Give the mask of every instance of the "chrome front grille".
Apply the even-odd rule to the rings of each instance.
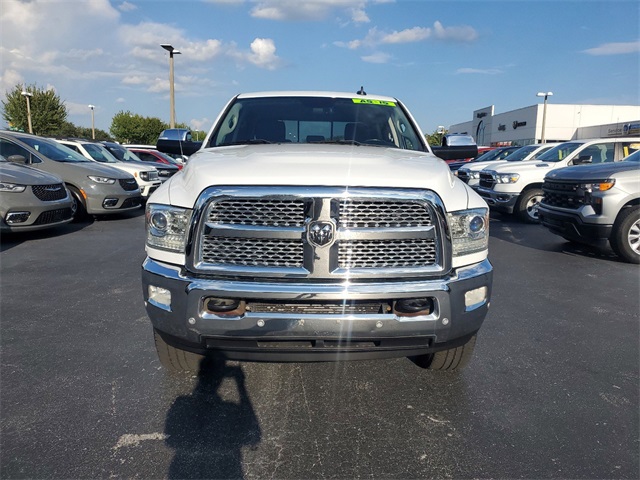
[[[212,236],[206,236],[203,241],[202,254],[202,261],[209,264],[221,264],[256,267],[286,267],[303,268],[303,246],[301,242],[292,240],[282,239],[228,238]]]
[[[380,201],[346,199],[339,202],[339,226],[346,228],[369,228],[418,227],[431,225],[431,220],[429,212],[422,204],[410,202],[384,200]]]
[[[237,225],[271,226],[290,227],[303,227],[305,220],[305,202],[301,200],[266,199],[258,201],[251,199],[225,200],[215,203],[209,211],[208,222],[215,223]]]
[[[426,266],[433,265],[437,260],[436,243],[434,239],[412,239],[410,240],[380,240],[348,241],[340,242],[339,249],[339,268],[393,268]]]
[[[261,277],[322,280],[440,275],[450,268],[450,242],[446,235],[444,210],[438,197],[430,191],[419,190],[322,187],[212,187],[201,194],[195,216],[199,219],[187,264],[188,268],[198,273],[228,276]]]

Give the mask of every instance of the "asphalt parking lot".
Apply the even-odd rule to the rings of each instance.
[[[423,371],[406,359],[340,363],[297,364],[219,363],[204,375],[171,377],[159,365],[142,299],[139,268],[144,258],[144,216],[142,210],[119,217],[66,225],[54,231],[2,237],[0,259],[1,317],[0,426],[0,478],[287,478],[397,478],[639,478],[639,321],[640,267],[620,262],[613,254],[575,246],[537,226],[520,223],[496,214],[491,221],[490,258],[495,268],[492,307],[478,338],[474,359],[466,371],[455,375]]]

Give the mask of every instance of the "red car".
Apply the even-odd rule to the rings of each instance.
[[[131,148],[127,148],[143,161],[148,161],[159,162],[176,166],[180,169],[182,169],[183,165],[182,163],[170,156],[157,150],[149,149]]]

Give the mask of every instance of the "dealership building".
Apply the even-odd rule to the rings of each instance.
[[[545,142],[560,142],[576,139],[617,137],[629,135],[640,136],[640,106],[602,105],[576,105],[547,103],[544,133]],[[544,104],[538,104],[495,115],[494,106],[487,107],[474,111],[471,121],[449,126],[448,133],[467,134],[473,136],[477,144],[489,146],[524,145],[540,143],[543,136],[542,132],[544,111]]]

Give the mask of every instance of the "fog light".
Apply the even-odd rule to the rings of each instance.
[[[486,303],[488,290],[486,286],[465,292],[465,310],[468,311],[473,310],[481,306]]]
[[[219,316],[239,316],[244,315],[246,308],[246,303],[238,299],[231,299],[212,297],[208,297],[204,299],[205,312]]]
[[[423,315],[427,315],[432,312],[434,307],[432,298],[425,297],[423,298],[402,299],[395,302],[394,310],[398,315],[403,316]]]
[[[102,204],[104,208],[112,208],[116,206],[118,202],[118,199],[116,198],[106,198],[103,202]]]
[[[171,294],[170,290],[160,287],[149,285],[148,290],[148,301],[153,305],[164,310],[171,311]]]
[[[30,212],[11,212],[6,215],[5,220],[7,224],[11,225],[16,224],[23,223],[27,221],[30,215]]]

